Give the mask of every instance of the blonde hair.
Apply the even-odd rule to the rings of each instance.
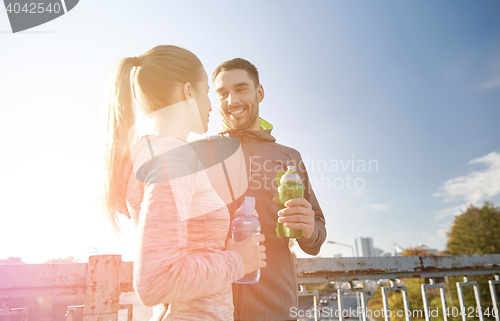
[[[126,191],[120,189],[121,176],[125,162],[129,156],[128,131],[135,122],[132,94],[136,97],[140,108],[146,115],[176,102],[172,101],[174,90],[188,82],[196,86],[202,79],[204,70],[201,62],[194,54],[187,50],[176,46],[168,45],[162,45],[153,48],[140,56],[124,58],[120,60],[111,74],[108,106],[104,161],[104,183],[101,200],[105,216],[118,234],[120,230],[118,223],[117,214],[122,209],[120,205]]]

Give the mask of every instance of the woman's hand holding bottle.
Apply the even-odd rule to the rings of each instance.
[[[231,250],[235,251],[242,257],[245,268],[245,274],[248,274],[257,270],[260,268],[266,267],[267,263],[265,261],[266,257],[265,250],[265,246],[259,243],[264,242],[265,238],[263,234],[259,234],[248,238],[242,241],[237,242],[229,238],[226,242],[226,250]]]

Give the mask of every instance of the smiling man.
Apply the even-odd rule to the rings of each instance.
[[[260,130],[259,119],[259,103],[264,99],[264,90],[261,84],[259,84],[257,79],[252,79],[247,71],[243,69],[222,70],[214,79],[214,84],[216,78],[216,92],[220,110],[224,123],[234,129]],[[236,62],[244,64],[238,60],[226,62],[228,64],[231,62],[236,63]]]
[[[235,320],[243,321],[258,320],[293,320],[291,311],[297,307],[298,295],[298,286],[294,262],[289,247],[289,238],[278,238],[275,231],[277,218],[288,227],[304,230],[303,237],[297,240],[302,250],[311,255],[317,255],[326,237],[325,220],[311,186],[299,152],[292,148],[277,144],[275,138],[271,135],[272,125],[259,117],[259,104],[264,100],[264,90],[259,81],[258,71],[254,65],[243,59],[237,58],[221,63],[213,73],[213,79],[219,107],[225,129],[220,134],[238,138],[241,144],[245,158],[247,174],[249,179],[248,188],[244,196],[256,197],[256,208],[262,228],[261,232],[265,237],[267,267],[261,270],[261,280],[255,284],[233,284],[233,294],[235,309]],[[286,170],[288,165],[295,165],[304,185],[304,198],[292,200],[286,203],[287,208],[279,211],[274,199],[277,195],[277,186],[275,179],[277,172]],[[243,196],[228,206],[232,216],[243,200]]]

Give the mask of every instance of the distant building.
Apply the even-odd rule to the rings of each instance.
[[[355,244],[356,252],[357,256],[362,257],[372,257],[391,256],[394,254],[393,253],[385,251],[379,248],[374,247],[373,242],[373,238],[369,237],[361,237],[355,239]]]
[[[373,239],[370,237],[364,238],[360,237],[362,238],[356,238],[355,241],[356,250],[357,256],[364,257],[372,257],[376,256],[375,253],[373,245]]]
[[[375,247],[374,249],[373,247],[374,256],[379,257],[380,255],[381,257],[384,252],[383,250]]]
[[[404,248],[400,246],[395,243],[394,242],[393,250],[393,254],[394,256],[398,256],[405,250]]]

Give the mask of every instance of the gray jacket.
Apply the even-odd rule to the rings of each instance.
[[[265,234],[266,257],[267,266],[261,270],[261,280],[255,284],[233,284],[233,295],[235,310],[235,320],[256,321],[291,320],[290,309],[297,306],[298,300],[298,286],[295,267],[289,247],[289,238],[277,238],[275,233],[278,208],[272,200],[277,194],[277,185],[275,181],[277,171],[286,171],[288,165],[295,165],[304,185],[304,198],[310,202],[315,213],[315,228],[311,239],[297,239],[298,243],[303,251],[311,255],[317,255],[326,237],[325,219],[310,184],[308,175],[299,152],[292,148],[277,144],[275,138],[271,135],[272,125],[260,119],[261,131],[226,129],[220,133],[237,138],[241,144],[245,158],[249,183],[246,193],[228,206],[232,221],[235,212],[244,200],[244,196],[256,197],[256,208],[262,228],[261,233]]]

